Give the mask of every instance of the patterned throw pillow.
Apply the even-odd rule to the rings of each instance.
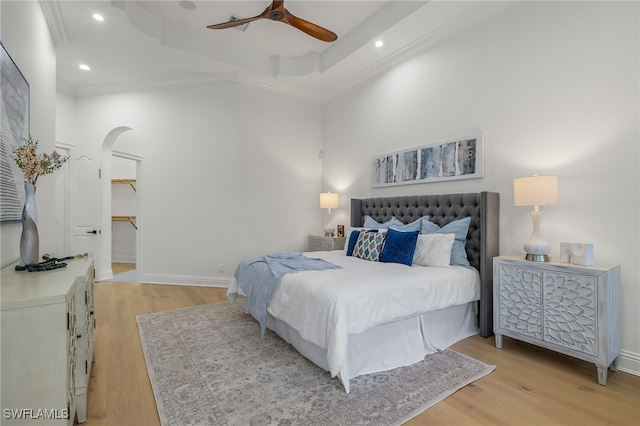
[[[353,251],[353,256],[366,260],[374,261],[378,261],[385,241],[386,233],[366,231],[362,231],[359,235]]]

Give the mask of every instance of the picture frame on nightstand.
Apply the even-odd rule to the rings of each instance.
[[[345,233],[345,229],[344,225],[337,225],[337,237],[344,237]]]

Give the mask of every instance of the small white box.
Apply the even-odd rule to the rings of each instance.
[[[560,242],[560,262],[586,266],[594,266],[594,249],[592,243],[568,242]]]

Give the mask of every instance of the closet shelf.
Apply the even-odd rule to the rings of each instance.
[[[136,191],[137,191],[135,185],[134,185],[136,181],[135,179],[112,179],[112,184],[126,184],[130,185],[133,190]]]
[[[136,217],[137,216],[123,216],[115,215],[113,216],[112,217],[112,221],[115,222],[129,222],[137,231],[137,226],[134,221]]]

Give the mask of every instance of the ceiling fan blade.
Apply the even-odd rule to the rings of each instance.
[[[269,19],[275,21],[279,21],[288,24],[313,37],[322,41],[329,42],[335,41],[338,38],[336,34],[320,26],[297,17],[289,12],[284,6],[284,0],[273,0],[271,4],[259,15],[251,18],[240,19],[235,21],[221,23],[207,26],[210,29],[224,29],[243,25],[259,19]]]
[[[244,25],[259,19],[269,18],[269,14],[272,9],[272,5],[269,5],[261,14],[250,18],[239,19],[234,21],[227,22],[216,24],[206,26],[209,29],[224,29]]]
[[[297,17],[290,13],[285,7],[285,16],[282,21],[319,40],[327,42],[332,42],[338,39],[336,34],[320,26]]]
[[[249,23],[258,19],[262,19],[262,16],[257,16],[250,18],[240,19],[233,21],[216,24],[210,25],[207,26],[208,29],[224,29],[243,25]]]

